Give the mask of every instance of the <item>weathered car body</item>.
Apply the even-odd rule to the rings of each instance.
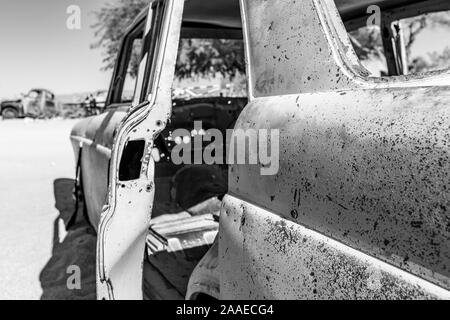
[[[0,113],[2,117],[6,119],[22,117],[28,116],[35,117],[43,116],[49,114],[55,114],[56,108],[55,95],[48,90],[44,89],[32,89],[20,99],[12,100],[5,100],[0,103]]]
[[[450,299],[450,257],[449,174],[450,72],[444,71],[421,75],[402,76],[394,73],[400,69],[391,68],[391,77],[372,78],[360,64],[343,25],[366,19],[366,7],[376,3],[382,10],[408,12],[409,1],[374,1],[288,0],[281,2],[260,0],[222,1],[196,1],[169,0],[151,2],[144,34],[155,40],[143,54],[134,102],[114,107],[115,79],[121,68],[116,69],[107,103],[113,105],[105,114],[83,120],[74,128],[71,137],[81,168],[82,186],[90,220],[98,231],[98,298],[121,299],[142,298],[143,256],[146,244],[155,252],[175,245],[164,241],[172,237],[165,220],[155,228],[152,222],[158,196],[154,193],[164,189],[157,179],[163,169],[151,153],[173,116],[171,89],[179,38],[190,23],[200,29],[213,26],[221,31],[242,30],[247,62],[248,101],[238,116],[233,129],[279,129],[279,172],[274,175],[260,175],[261,164],[252,165],[232,164],[227,167],[227,191],[221,202],[218,236],[214,241],[205,241],[211,247],[192,271],[185,293],[187,300],[207,297],[221,299]],[[142,145],[131,153],[138,158],[138,174],[120,175],[121,169],[136,167],[128,153],[142,141]],[[150,286],[174,284],[166,278],[152,278]],[[174,295],[153,294],[153,298],[180,298],[180,290],[174,289]],[[143,13],[126,34],[131,34],[147,13]],[[425,7],[442,5],[443,1],[423,1]],[[211,219],[202,219],[206,231],[212,224]],[[183,220],[177,220],[177,228],[183,228]]]

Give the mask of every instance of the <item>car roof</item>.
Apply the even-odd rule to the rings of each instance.
[[[239,0],[189,0],[185,2],[183,17],[183,23],[193,23],[197,25],[203,25],[214,26],[224,28],[242,28],[240,12]],[[379,6],[381,10],[389,10],[406,5],[410,5],[416,3],[422,3],[431,2],[435,0],[334,0],[344,22],[353,19],[367,15],[367,10],[370,5],[375,5]],[[146,16],[148,12],[148,6],[138,16],[132,25],[133,26],[141,22]]]
[[[240,10],[239,5],[239,0],[190,0],[185,2],[184,16],[183,21],[215,25],[224,27],[241,28]],[[371,5],[378,5],[381,10],[392,9],[407,4],[411,4],[421,2],[428,2],[425,0],[335,0],[336,5],[343,19],[346,20],[360,17],[367,14],[367,8]]]
[[[53,94],[50,90],[42,88],[33,88],[29,90],[31,91],[46,92],[52,94]]]

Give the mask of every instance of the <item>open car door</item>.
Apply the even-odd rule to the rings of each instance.
[[[142,275],[145,241],[150,221],[154,196],[154,162],[152,155],[154,140],[165,127],[171,112],[171,90],[173,81],[183,6],[183,0],[155,0],[150,2],[143,46],[143,57],[140,67],[137,83],[141,89],[137,88],[137,98],[118,128],[115,138],[111,157],[107,203],[102,211],[97,243],[97,295],[99,299],[142,299]]]

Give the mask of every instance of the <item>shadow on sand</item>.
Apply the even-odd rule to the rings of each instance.
[[[43,289],[42,300],[62,299],[62,300],[85,299],[96,299],[95,284],[95,260],[96,236],[94,231],[83,216],[81,205],[75,223],[67,232],[65,226],[75,210],[75,201],[73,196],[74,180],[62,178],[54,181],[54,185],[55,207],[59,210],[59,215],[54,222],[53,243],[52,256],[41,272],[39,278]],[[69,266],[78,266],[81,271],[81,289],[76,289],[70,290],[67,286],[67,280],[74,272],[67,272]]]

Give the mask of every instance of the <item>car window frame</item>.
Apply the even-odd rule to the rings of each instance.
[[[388,76],[379,77],[371,76],[371,78],[392,78],[409,76],[410,77],[421,76],[419,77],[430,76],[440,73],[444,73],[449,72],[450,68],[441,70],[422,72],[424,73],[400,73],[397,67],[405,57],[404,56],[398,57],[392,45],[390,45],[392,33],[393,25],[404,19],[411,18],[425,14],[429,14],[447,11],[450,11],[450,2],[439,0],[433,1],[423,1],[397,7],[387,10],[381,11],[380,35],[382,39],[384,53],[386,60],[386,67],[388,71]],[[368,15],[352,18],[344,21],[342,17],[341,18],[348,33],[363,27],[367,24]],[[389,37],[386,38],[382,36],[385,32],[384,29],[389,33]]]
[[[120,49],[114,69],[106,101],[107,108],[120,105],[129,104],[131,105],[132,101],[122,101],[122,96],[129,62],[133,48],[133,43],[137,35],[142,32],[145,36],[145,27],[147,15],[138,18],[126,33],[121,42]],[[143,55],[143,48],[140,57],[142,61]],[[139,84],[136,80],[135,91]]]
[[[149,0],[149,5],[143,10],[130,27],[122,39],[119,52],[105,103],[105,111],[126,107],[127,110],[134,105],[137,105],[147,100],[151,79],[154,75],[152,73],[155,67],[155,60],[158,54],[159,43],[161,36],[161,30],[164,17],[164,0]],[[127,62],[127,58],[131,53],[132,45],[129,40],[135,34],[143,30],[143,40],[140,58],[141,59],[135,88],[133,100],[126,102],[120,101],[123,90],[124,79],[120,81],[122,82],[119,87],[117,83],[120,76],[126,75],[128,66]],[[155,15],[155,6],[159,5],[161,10]],[[153,13],[149,19],[149,12]]]

